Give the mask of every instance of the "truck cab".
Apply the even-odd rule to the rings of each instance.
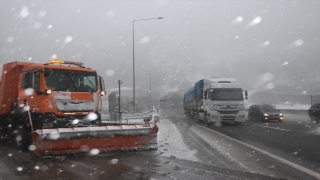
[[[105,95],[104,84],[102,77],[98,76],[96,70],[86,68],[79,62],[75,62],[60,60],[51,60],[46,64],[26,62],[12,62],[3,65],[3,70],[1,79],[0,94],[0,102],[2,105],[0,108],[0,121],[1,133],[10,136],[19,136],[18,149],[25,149],[26,142],[30,142],[30,138],[27,134],[38,129],[63,128],[73,126],[95,126],[101,124],[101,117],[100,112],[102,108],[102,103],[101,96]]]
[[[243,91],[239,83],[237,83],[236,79],[230,78],[212,78],[210,83],[208,80],[204,87],[203,104],[203,113],[201,110],[199,114],[201,120],[202,119],[209,123],[211,122],[234,123],[241,124],[245,119],[245,113],[243,110],[244,106],[243,105],[244,96],[243,98]],[[246,97],[247,99],[247,92],[245,91]]]
[[[204,121],[208,124],[213,122],[218,123],[232,123],[241,124],[245,119],[245,113],[243,109],[243,100],[247,98],[247,91],[242,90],[242,88],[235,78],[220,78],[214,77],[212,78],[208,78],[202,79],[196,82],[194,86],[186,91],[184,95],[184,109],[187,115],[194,116],[196,120]]]

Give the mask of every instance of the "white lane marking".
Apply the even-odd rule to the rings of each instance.
[[[278,127],[271,127],[262,125],[254,124],[252,125],[257,126],[268,128],[279,130],[286,131],[290,131],[292,130],[282,129]]]

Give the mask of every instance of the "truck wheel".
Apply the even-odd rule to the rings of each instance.
[[[93,124],[95,126],[101,126],[102,124],[102,120],[100,119],[98,119],[94,121]]]
[[[26,151],[27,151],[30,144],[30,141],[26,131],[25,127],[24,127],[21,125],[22,126],[18,126],[17,131],[17,132],[14,137],[14,140],[17,150]]]
[[[97,113],[97,117],[98,115],[97,119],[92,122],[92,125],[97,126],[101,126],[102,125],[101,114],[99,113]]]
[[[209,121],[209,116],[205,116],[205,120],[206,126],[208,126],[212,123]]]

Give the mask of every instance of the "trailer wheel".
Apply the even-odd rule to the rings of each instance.
[[[197,122],[201,121],[200,120],[199,113],[196,113],[195,116],[195,118],[194,118],[196,121]]]
[[[27,134],[26,130],[24,126],[21,125],[17,127],[17,132],[14,137],[15,147],[16,145],[17,150],[26,151],[28,150],[28,146],[30,145],[30,141]]]

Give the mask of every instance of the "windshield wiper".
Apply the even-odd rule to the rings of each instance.
[[[87,80],[88,79],[94,90],[95,92],[96,90],[96,89],[91,80],[86,76]]]
[[[75,86],[76,91],[78,91],[78,87],[75,82],[70,73],[68,73],[68,74],[72,81],[74,86]]]
[[[91,80],[87,77],[86,78],[88,79],[94,90],[95,92],[96,90],[96,89]]]

